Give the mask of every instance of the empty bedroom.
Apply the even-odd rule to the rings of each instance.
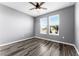
[[[79,15],[79,3],[77,2],[0,2],[0,56],[79,56],[79,25]]]

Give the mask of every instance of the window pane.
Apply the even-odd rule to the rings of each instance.
[[[40,21],[40,33],[45,34],[47,34],[47,18],[41,18]]]
[[[50,16],[49,19],[49,34],[55,35],[59,35],[59,15],[52,15],[54,16]]]

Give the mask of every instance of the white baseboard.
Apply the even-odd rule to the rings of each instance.
[[[79,55],[79,52],[76,46],[74,45],[76,44],[66,43],[68,42],[63,42],[55,40],[53,40],[46,38],[35,36],[34,37],[34,38],[38,38],[46,40],[55,42],[64,44],[73,46],[75,49],[78,55]]]
[[[66,44],[69,45],[73,46],[75,45],[70,43],[64,42],[59,41],[46,38],[35,36],[35,38],[38,38],[46,40],[55,42],[60,43]]]
[[[78,55],[79,55],[79,51],[77,47],[74,45],[74,47]]]
[[[27,38],[15,41],[8,43],[1,44],[0,46],[4,46],[15,43],[20,42],[25,40],[35,38],[33,37],[29,37],[31,38]]]
[[[78,54],[79,56],[79,52],[76,46],[73,44],[65,42],[57,41],[58,40],[53,40],[46,38],[35,36],[33,37],[27,38],[19,40],[13,42],[2,44],[0,46],[4,46],[15,43],[22,41],[29,39],[36,38],[38,38],[46,40],[55,42],[65,44],[70,45],[74,47]]]

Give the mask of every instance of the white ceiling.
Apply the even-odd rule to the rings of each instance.
[[[29,9],[34,7],[34,6],[27,2],[3,2],[2,4],[17,10],[23,12],[23,13],[27,13],[29,15],[34,17],[48,13],[53,11],[58,10],[62,8],[63,8],[76,4],[73,2],[47,2],[42,5],[42,7],[44,7],[48,9],[46,10],[29,10]]]

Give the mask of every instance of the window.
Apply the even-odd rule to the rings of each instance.
[[[40,33],[43,34],[47,34],[47,18],[41,18],[40,21]]]
[[[52,15],[54,16],[49,16],[49,34],[52,35],[59,35],[59,15]]]

